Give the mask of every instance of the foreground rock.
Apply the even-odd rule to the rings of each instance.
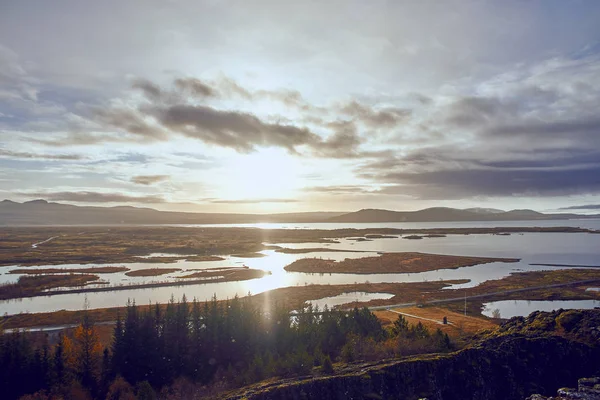
[[[600,377],[596,377],[592,378],[585,378],[579,379],[577,389],[571,388],[562,388],[557,391],[557,395],[553,397],[547,397],[537,394],[528,397],[527,400],[551,400],[570,399],[593,400],[600,400]]]
[[[461,400],[465,399],[494,400],[523,399],[535,393],[550,395],[562,387],[576,385],[578,377],[594,375],[600,366],[600,309],[590,310],[531,314],[528,318],[513,318],[498,331],[481,337],[472,347],[447,355],[435,355],[365,364],[356,364],[335,376],[327,377],[311,377],[262,383],[228,395],[224,398],[265,400],[279,399],[398,399]]]

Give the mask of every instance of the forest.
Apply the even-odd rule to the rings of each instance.
[[[422,324],[410,325],[401,315],[390,328],[384,329],[377,317],[366,308],[347,311],[313,309],[312,305],[296,312],[277,307],[269,311],[258,308],[242,297],[219,302],[214,296],[209,302],[187,301],[185,296],[179,301],[172,300],[165,306],[138,307],[135,303],[127,304],[125,314],[117,319],[110,344],[103,346],[96,327],[87,312],[74,332],[60,335],[54,344],[46,336],[41,342],[31,340],[29,333],[20,331],[0,335],[0,381],[5,399],[172,399],[185,398],[191,393],[196,397],[208,397],[271,377],[286,377],[331,374],[346,363],[362,360],[375,360],[419,353],[449,351],[452,347],[449,337],[439,330],[431,333]]]

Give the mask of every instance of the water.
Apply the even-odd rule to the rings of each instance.
[[[506,300],[487,303],[484,303],[484,309],[481,313],[492,318],[494,310],[499,310],[501,318],[511,318],[517,316],[526,316],[535,311],[552,311],[560,309],[592,309],[596,307],[600,307],[600,300],[567,300],[545,301],[511,300]]]
[[[64,309],[73,310],[82,308],[86,295],[92,308],[123,306],[129,298],[140,304],[168,301],[172,295],[179,299],[184,293],[190,299],[208,300],[214,294],[221,299],[259,293],[276,288],[317,284],[339,284],[391,282],[416,282],[458,279],[469,279],[468,283],[453,286],[453,288],[471,287],[491,279],[500,279],[515,272],[564,269],[566,267],[533,266],[529,263],[600,265],[600,235],[583,233],[526,233],[507,236],[486,235],[451,235],[440,238],[426,238],[421,240],[393,239],[377,239],[361,242],[341,238],[338,243],[324,243],[277,244],[288,248],[306,248],[323,247],[341,250],[360,250],[366,252],[323,252],[300,254],[284,254],[269,250],[263,251],[264,258],[243,258],[224,256],[225,261],[195,262],[182,261],[167,264],[149,263],[132,263],[123,265],[133,270],[151,268],[181,268],[181,271],[155,277],[129,277],[122,273],[98,275],[112,285],[121,285],[165,281],[178,281],[180,276],[190,273],[190,269],[218,268],[244,265],[272,272],[263,278],[240,282],[228,282],[145,289],[129,289],[120,291],[48,296],[0,302],[0,313],[41,312]],[[378,256],[377,252],[410,251],[455,255],[522,258],[519,263],[493,263],[461,268],[406,274],[311,274],[286,272],[283,268],[295,260],[308,257],[318,257],[337,260],[370,256]],[[0,282],[15,282],[19,275],[6,273],[17,266],[0,267]],[[36,268],[87,268],[93,265],[71,265],[31,267]],[[534,223],[565,225],[574,221],[535,221]],[[586,223],[597,222],[600,229],[599,220],[577,220]],[[353,228],[361,226],[365,224],[353,224]],[[388,228],[399,224],[386,224]],[[496,226],[501,223],[494,223],[489,226]]]
[[[331,309],[332,307],[344,304],[355,302],[359,302],[363,303],[378,299],[388,299],[392,298],[395,294],[385,293],[354,292],[350,292],[340,294],[340,295],[313,300],[306,303],[311,303],[313,307],[318,307],[320,311],[326,306]]]
[[[358,229],[381,228],[408,229],[451,228],[481,228],[504,227],[576,227],[600,230],[600,219],[570,219],[568,220],[552,220],[508,221],[461,221],[439,222],[397,222],[375,223],[262,223],[232,224],[206,224],[172,225],[173,226],[200,227],[238,227],[268,229],[321,229],[325,230],[342,229]]]

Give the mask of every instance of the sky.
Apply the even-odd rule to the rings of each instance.
[[[153,1],[0,0],[0,197],[21,202],[40,198],[63,203],[100,206],[130,205],[182,211],[262,213],[309,211],[352,211],[364,208],[415,210],[433,206],[458,207],[529,208],[541,211],[598,212],[600,203],[600,1],[522,1],[226,1]]]

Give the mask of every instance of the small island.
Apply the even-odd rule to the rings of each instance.
[[[505,262],[510,263],[520,261],[515,258],[501,258],[479,257],[458,256],[431,254],[415,252],[397,252],[395,253],[385,253],[379,256],[356,259],[348,259],[338,262],[331,260],[308,258],[295,261],[284,268],[287,272],[324,273],[349,273],[362,274],[385,273],[414,273],[445,269],[453,269],[481,264],[496,262]]]
[[[124,274],[131,277],[139,277],[158,276],[176,272],[182,270],[179,268],[149,268],[147,269],[142,269],[130,271]]]

